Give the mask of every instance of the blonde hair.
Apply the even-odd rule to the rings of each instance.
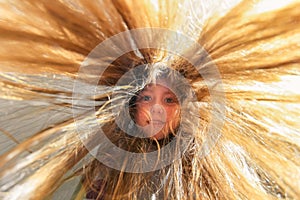
[[[1,121],[0,126],[2,153],[0,160],[0,199],[28,199],[63,198],[65,184],[69,187],[73,199],[83,198],[88,190],[94,190],[104,199],[289,199],[297,199],[300,195],[300,131],[300,90],[296,88],[300,81],[300,22],[299,1],[273,3],[269,1],[227,1],[219,7],[219,2],[167,1],[66,1],[55,0],[50,2],[37,0],[21,1],[0,2],[0,73]],[[193,89],[197,100],[187,106],[187,114],[182,116],[182,136],[188,136],[182,156],[163,168],[145,173],[135,173],[124,170],[130,164],[127,158],[106,156],[108,162],[122,161],[120,170],[105,166],[90,155],[86,144],[93,146],[101,144],[103,149],[107,147],[102,138],[96,137],[100,126],[112,143],[130,152],[146,153],[151,141],[127,137],[115,123],[114,106],[121,108],[128,94],[133,94],[141,88],[130,85],[115,86],[119,79],[127,72],[139,65],[147,64],[151,65],[162,62],[183,75]],[[89,86],[89,80],[94,78],[92,72],[86,74],[81,91],[73,91],[73,81],[80,76],[78,72],[83,61],[98,44],[121,32],[149,27],[177,31],[185,34],[206,49],[199,56],[193,47],[188,47],[180,37],[154,37],[160,44],[176,43],[179,52],[186,55],[195,55],[195,64],[180,56],[162,49],[146,48],[128,52],[110,64],[104,58],[98,61],[97,67],[109,66],[100,79],[96,95],[84,92],[84,86]],[[211,94],[218,98],[225,94],[225,109],[224,124],[211,124],[215,117],[211,112],[215,107]],[[204,156],[202,145],[210,135],[210,125],[220,133]],[[209,86],[210,82],[204,78],[211,76],[213,66],[217,66],[222,83],[221,89],[218,85]],[[140,42],[154,41],[150,31]],[[164,146],[154,144],[159,152]],[[133,163],[132,168],[140,168],[139,163]],[[129,44],[124,40],[118,47]],[[94,132],[86,132],[86,126]],[[87,138],[86,143],[82,142],[82,137]],[[74,121],[74,111],[78,118]],[[95,183],[101,179],[100,186]]]

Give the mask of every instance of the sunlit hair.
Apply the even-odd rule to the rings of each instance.
[[[1,146],[0,167],[0,199],[82,199],[89,194],[98,199],[289,199],[298,199],[300,195],[300,117],[300,69],[300,22],[299,1],[200,1],[168,0],[156,1],[145,0],[137,1],[82,1],[54,0],[50,2],[38,0],[0,1],[0,142]],[[195,96],[194,100],[186,103],[182,110],[180,130],[174,130],[178,143],[185,144],[180,158],[163,168],[145,173],[133,173],[110,168],[93,157],[80,138],[85,137],[90,146],[100,145],[104,150],[107,146],[98,134],[100,127],[113,144],[127,151],[137,153],[157,151],[164,147],[156,141],[128,136],[116,123],[117,116],[121,116],[130,99],[156,76],[150,73],[124,85],[118,85],[118,81],[127,73],[141,65],[150,70],[166,66],[183,76]],[[200,55],[193,65],[180,55],[161,49],[147,48],[129,52],[116,59],[102,75],[97,86],[95,95],[89,95],[84,91],[94,77],[92,72],[88,73],[81,83],[83,91],[73,91],[73,84],[81,65],[86,57],[98,44],[119,33],[145,27],[158,27],[183,33],[201,45],[206,52],[195,52],[195,48],[185,46],[181,38],[155,36],[158,42],[176,44],[179,50],[187,55]],[[211,134],[209,126],[213,120],[211,110],[220,107],[212,102],[212,92],[216,98],[226,95],[224,125],[211,124],[221,134],[203,156],[203,145]],[[203,77],[212,73],[212,66],[217,66],[222,78],[222,90]],[[141,167],[139,163],[129,163],[119,155],[105,155],[107,162],[125,161],[121,165],[124,169],[131,164],[133,171]],[[151,32],[139,41],[130,41],[147,43],[153,36]],[[78,133],[78,126],[81,130],[92,128],[92,132]],[[107,62],[104,58],[98,62],[99,68]],[[128,127],[128,122],[121,120],[120,124]],[[73,112],[79,115],[78,119],[74,121]],[[92,117],[96,117],[97,125],[91,121]],[[129,44],[124,40],[118,47]],[[77,92],[78,96],[71,98]]]

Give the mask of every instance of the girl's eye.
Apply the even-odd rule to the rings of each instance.
[[[144,95],[146,96],[142,96],[142,101],[150,101],[152,99],[150,98],[152,97],[148,96]]]
[[[167,103],[175,103],[177,101],[173,98],[166,98],[165,101]]]

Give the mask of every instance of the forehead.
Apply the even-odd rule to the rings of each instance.
[[[175,95],[174,94],[171,89],[170,90],[167,86],[160,84],[155,84],[154,83],[146,85],[142,91],[143,92],[148,92],[159,93],[157,92],[162,93],[171,94]]]

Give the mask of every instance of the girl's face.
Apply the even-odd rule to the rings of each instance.
[[[171,90],[164,86],[160,84],[149,84],[140,92],[137,98],[136,107],[135,120],[138,125],[141,126],[143,131],[148,137],[157,139],[158,140],[166,137],[173,130],[178,126],[180,119],[180,106],[175,94]]]

